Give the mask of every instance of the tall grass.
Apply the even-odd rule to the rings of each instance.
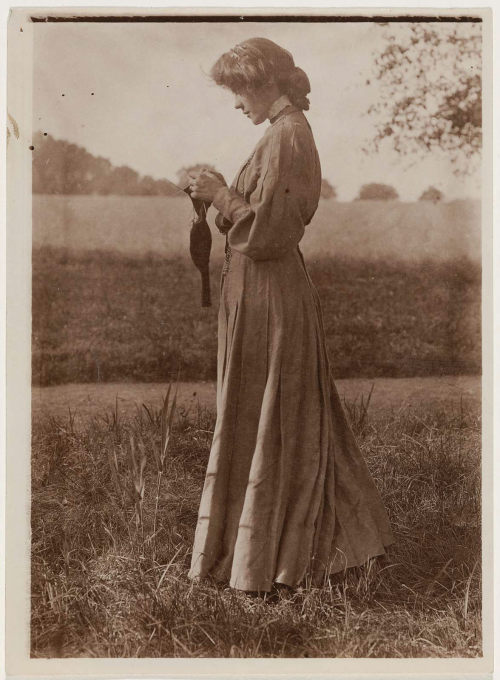
[[[210,581],[190,582],[187,576],[198,506],[214,424],[214,414],[207,410],[178,408],[169,440],[169,453],[162,462],[163,480],[159,491],[157,454],[165,444],[165,407],[138,406],[135,414],[97,413],[77,429],[72,412],[64,420],[46,416],[33,423],[32,492],[32,655],[38,657],[444,657],[481,655],[480,566],[480,415],[462,405],[435,410],[407,407],[371,415],[368,397],[361,402],[346,404],[363,452],[390,514],[397,542],[387,557],[324,581],[323,587],[303,586],[294,591],[279,590],[266,597],[254,597]],[[129,462],[131,437],[145,459],[140,488],[141,504],[138,524],[136,499],[124,491],[139,474]]]
[[[40,385],[74,382],[163,381],[176,380],[178,368],[182,380],[206,380],[216,378],[217,309],[221,260],[212,261],[212,308],[202,309],[199,304],[199,274],[190,261],[152,256],[134,257],[102,252],[73,253],[56,249],[40,249],[33,252],[33,383]],[[444,263],[347,260],[337,257],[310,261],[308,267],[322,302],[329,353],[333,361],[335,377],[391,377],[478,373],[481,368],[481,274],[479,266],[465,259]]]

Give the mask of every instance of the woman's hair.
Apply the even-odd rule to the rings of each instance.
[[[294,105],[303,110],[309,110],[309,101],[306,95],[310,92],[310,82],[305,72],[294,64],[294,60],[290,52],[268,39],[256,37],[243,41],[221,56],[213,66],[210,73],[211,77],[218,85],[226,87],[236,94],[255,91],[274,80],[282,94],[286,94]]]

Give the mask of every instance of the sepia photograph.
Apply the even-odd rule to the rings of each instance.
[[[490,553],[490,534],[484,529],[485,468],[492,455],[484,432],[485,252],[491,234],[483,228],[485,199],[484,86],[490,91],[488,10],[390,11],[127,10],[36,8],[11,19],[9,29],[30,76],[29,131],[9,106],[7,154],[20,148],[29,174],[25,189],[31,221],[24,235],[28,295],[29,452],[26,461],[26,653],[30,660],[140,659],[453,660],[485,659],[485,552]]]

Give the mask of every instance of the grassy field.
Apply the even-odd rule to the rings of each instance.
[[[419,261],[426,259],[444,261],[465,257],[479,263],[481,256],[481,218],[479,201],[465,200],[436,204],[430,202],[372,201],[340,202],[322,199],[313,221],[307,228],[301,246],[306,258],[330,256],[363,259],[392,259],[406,261]],[[33,242],[36,247],[46,245],[80,250],[99,249],[117,250],[128,255],[141,255],[151,252],[170,258],[188,254],[189,221],[192,211],[189,198],[118,196],[56,196],[33,195]],[[223,251],[223,239],[214,226],[214,253],[221,255]],[[213,227],[214,210],[210,210],[208,216]]]
[[[216,374],[217,311],[221,260],[215,257],[211,264],[213,308],[201,308],[199,274],[186,258],[166,258],[160,255],[127,255],[102,251],[69,251],[65,249],[44,247],[33,250],[32,355],[33,384],[48,385],[74,382],[151,381],[164,382],[176,377],[179,368],[181,381],[214,379]],[[411,262],[357,260],[335,257],[309,260],[308,268],[322,300],[326,334],[335,377],[422,376],[440,374],[478,374],[481,369],[481,267],[467,259],[444,262]]]
[[[189,203],[178,199],[127,197],[34,197],[32,328],[33,408],[32,447],[32,657],[472,657],[481,655],[480,472],[480,401],[477,392],[481,362],[481,278],[477,203],[434,204],[322,202],[303,244],[308,268],[322,300],[328,346],[335,378],[358,378],[339,386],[351,422],[390,515],[397,542],[386,558],[313,586],[256,598],[210,582],[191,583],[186,576],[215,417],[212,384],[216,371],[216,329],[222,238],[217,238],[211,267],[213,308],[201,309],[198,273],[186,258]],[[179,373],[182,387],[166,461],[160,462],[161,417],[158,391]],[[365,407],[370,377],[378,382],[368,412]],[[410,380],[395,386],[393,377],[424,376],[409,389]],[[90,383],[86,395],[80,387],[61,383]],[[432,375],[456,376],[433,383]]]
[[[157,460],[160,443],[160,411],[152,405],[127,411],[95,409],[84,421],[76,421],[71,410],[67,416],[35,415],[32,436],[32,607],[31,652],[34,657],[469,657],[481,655],[480,566],[480,430],[479,405],[455,399],[430,406],[425,399],[419,404],[366,411],[360,399],[346,402],[346,410],[389,512],[397,542],[386,558],[324,582],[323,586],[273,593],[271,597],[253,597],[210,582],[192,583],[186,577],[199,501],[214,423],[213,410],[178,408],[166,460],[159,477]],[[132,466],[131,452],[139,459],[144,453],[144,478]]]

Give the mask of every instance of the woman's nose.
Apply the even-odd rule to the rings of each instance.
[[[237,109],[241,109],[243,108],[243,104],[239,96],[235,97],[234,108]]]

